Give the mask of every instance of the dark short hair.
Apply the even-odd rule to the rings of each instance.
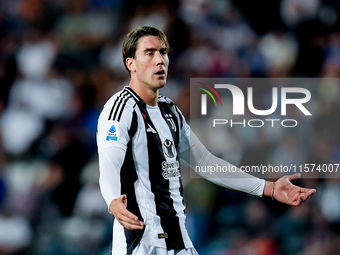
[[[126,64],[126,59],[129,58],[135,58],[135,55],[138,42],[139,39],[145,36],[155,36],[159,37],[160,41],[163,42],[168,52],[169,50],[169,44],[166,36],[163,32],[158,29],[154,27],[148,26],[142,26],[132,31],[125,36],[122,43],[122,59],[125,67],[129,73],[130,75],[130,71],[128,68]]]

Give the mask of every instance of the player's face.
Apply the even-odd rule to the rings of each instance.
[[[139,83],[155,91],[164,86],[165,85],[168,71],[169,60],[167,52],[168,51],[163,42],[156,36],[145,36],[139,39],[137,46],[134,61],[133,59],[134,64],[130,74],[134,73],[135,77]]]

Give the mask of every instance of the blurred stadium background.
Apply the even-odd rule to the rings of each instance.
[[[0,255],[28,254],[33,255],[76,255],[109,254],[111,245],[112,218],[101,196],[98,185],[98,168],[95,137],[98,114],[108,98],[128,83],[128,77],[121,60],[120,43],[126,32],[141,25],[153,25],[167,33],[171,47],[168,83],[161,93],[175,100],[189,121],[189,86],[191,77],[340,77],[340,0],[265,0],[259,1],[233,0],[144,0],[140,1],[104,0],[0,0],[0,7],[0,209]],[[338,179],[301,179],[298,184],[317,188],[317,194],[300,207],[286,207],[270,200],[220,188],[201,179],[194,179],[183,169],[189,232],[200,255],[340,255],[340,184]],[[283,156],[287,163],[304,160],[309,163],[332,163],[340,161],[339,125],[340,84],[322,84],[317,89],[320,108],[308,129],[312,129],[317,135],[310,136],[311,150],[307,152],[294,134],[274,147],[264,134],[251,133],[254,144],[246,145],[247,150],[237,149],[240,162],[248,158],[259,158],[272,161]],[[271,149],[269,154],[259,155],[258,146]],[[241,139],[236,132],[231,144],[237,145]]]

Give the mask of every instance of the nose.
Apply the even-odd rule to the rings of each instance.
[[[164,57],[158,50],[155,54],[155,60],[157,65],[163,65],[164,63]]]

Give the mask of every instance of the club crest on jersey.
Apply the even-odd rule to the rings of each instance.
[[[109,130],[106,138],[106,141],[112,141],[110,140],[116,141],[118,140],[117,133],[117,131],[115,125],[112,125]]]
[[[177,155],[176,149],[173,141],[169,139],[166,139],[163,143],[163,151],[165,155],[169,158],[175,158]]]
[[[164,116],[169,123],[171,127],[171,128],[175,133],[177,129],[174,121],[171,114],[165,114]]]

